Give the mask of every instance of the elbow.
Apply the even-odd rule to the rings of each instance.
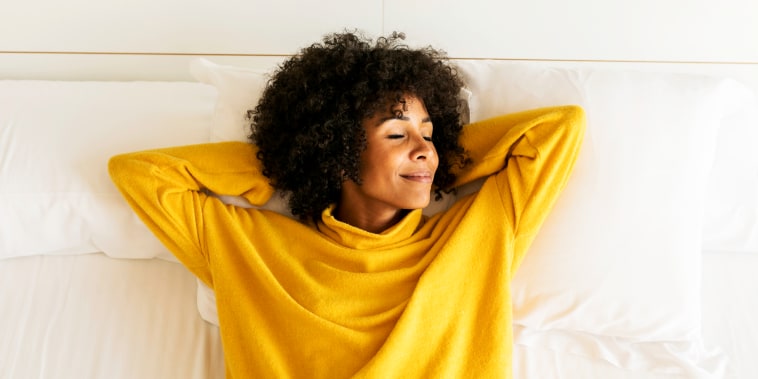
[[[129,177],[130,167],[133,167],[133,159],[130,158],[129,154],[122,154],[111,157],[108,161],[107,167],[109,176],[116,186],[120,188],[125,179]]]
[[[575,105],[569,105],[562,107],[564,131],[567,138],[576,142],[576,145],[581,145],[586,128],[586,115],[584,110],[581,106]]]
[[[125,160],[124,155],[117,155],[110,158],[107,165],[109,175],[113,179],[115,179],[123,169]]]
[[[586,117],[584,109],[580,106],[576,105],[568,105],[563,107],[564,117],[567,123],[574,128],[580,129],[584,129],[586,125]]]

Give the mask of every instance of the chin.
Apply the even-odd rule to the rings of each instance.
[[[420,200],[407,205],[410,205],[404,209],[406,209],[410,210],[421,209],[426,208],[430,203],[430,197],[425,200]]]

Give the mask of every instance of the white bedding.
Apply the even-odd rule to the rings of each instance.
[[[714,346],[721,346],[729,358],[729,378],[741,379],[758,378],[758,360],[755,355],[758,351],[758,294],[758,254],[744,253],[704,253],[703,258],[703,339]]]
[[[722,103],[734,104],[729,93],[709,79],[678,76],[643,76],[620,72],[570,71],[494,62],[468,63],[467,75],[478,78],[501,76],[497,86],[484,79],[471,82],[469,104],[472,117],[483,117],[483,109],[508,111],[548,104],[579,102],[585,107],[592,133],[584,151],[604,157],[590,162],[610,165],[609,155],[592,146],[633,150],[615,160],[623,190],[601,192],[607,195],[649,193],[639,204],[660,203],[647,212],[623,212],[637,217],[613,217],[613,224],[624,236],[599,245],[594,226],[582,248],[567,249],[567,245],[548,238],[535,247],[519,272],[522,303],[515,320],[514,372],[517,378],[721,378],[725,362],[713,347],[719,343],[730,357],[729,378],[758,378],[758,369],[751,354],[758,350],[758,332],[751,318],[758,311],[757,280],[750,275],[758,269],[758,251],[758,198],[758,158],[749,142],[754,140],[755,122],[725,122]],[[223,378],[223,361],[217,327],[200,319],[215,308],[196,297],[196,280],[179,264],[151,258],[171,256],[136,218],[110,182],[105,169],[107,158],[116,153],[176,144],[202,143],[217,139],[223,112],[224,88],[215,84],[154,82],[76,82],[0,81],[0,378]],[[716,149],[713,181],[705,206],[706,227],[681,229],[691,205],[703,206],[696,195],[703,183],[650,192],[649,180],[628,180],[634,172],[668,177],[671,171],[705,180],[703,173],[710,165],[693,161]],[[573,226],[600,203],[597,195],[578,209],[556,207],[557,222],[544,228],[573,240]],[[646,129],[660,140],[663,134],[687,142],[651,155],[650,144],[622,142]],[[574,178],[590,186],[591,192],[568,187],[564,196],[600,192],[587,165],[578,164]],[[746,254],[706,254],[701,282],[700,236],[706,245]],[[637,148],[656,158],[672,155],[662,164],[641,165]],[[720,126],[718,146],[709,134],[694,136],[688,131],[701,129],[713,133]],[[661,210],[666,208],[676,221],[664,223]],[[496,100],[520,102],[494,107],[487,105]],[[534,331],[549,333],[548,339],[535,339]],[[238,133],[241,123],[228,124]],[[625,241],[644,242],[636,248]],[[231,118],[240,122],[243,111]],[[487,92],[495,87],[504,94]]]
[[[222,352],[217,327],[203,321],[197,313],[195,279],[179,264],[156,259],[148,260],[113,259],[100,254],[75,256],[37,256],[0,260],[0,306],[3,321],[0,325],[0,378],[77,378],[222,378],[224,370]],[[758,277],[752,274],[758,270],[758,255],[717,253],[704,255],[703,308],[705,341],[710,347],[721,346],[730,358],[727,378],[758,378],[758,365],[753,355],[758,349],[758,324],[752,319],[758,312]],[[555,352],[544,348],[524,346],[517,343],[514,349],[514,375],[520,379],[574,379],[578,378],[621,379],[690,379],[692,374],[656,373],[620,369],[602,360]]]
[[[100,253],[76,256],[35,256],[0,260],[0,379],[52,378],[73,379],[98,378],[119,379],[222,378],[224,369],[218,329],[200,319],[196,308],[195,279],[180,264],[159,260],[130,260],[109,258]]]

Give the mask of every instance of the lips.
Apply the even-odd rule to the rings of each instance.
[[[423,183],[432,183],[433,179],[433,175],[429,172],[412,172],[414,173],[401,174],[400,176],[405,179],[408,180]]]

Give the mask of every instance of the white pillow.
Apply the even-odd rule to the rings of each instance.
[[[220,65],[203,58],[195,58],[190,63],[190,72],[194,79],[202,83],[211,85],[218,90],[218,98],[214,112],[211,138],[212,142],[225,141],[247,141],[250,133],[247,112],[256,106],[268,79],[265,71],[225,65]]]
[[[705,199],[719,128],[748,100],[748,90],[732,81],[702,76],[589,69],[563,69],[540,64],[493,61],[457,61],[470,91],[469,106],[471,121],[525,109],[562,104],[578,104],[584,107],[588,118],[587,136],[573,176],[513,282],[515,321],[525,344],[536,342],[563,352],[566,333],[577,338],[570,353],[597,356],[598,346],[613,340],[626,347],[641,341],[650,342],[633,352],[635,365],[667,348],[653,343],[664,340],[677,346],[670,362],[698,364],[710,355],[698,347],[700,332],[700,257]],[[249,102],[232,114],[241,114],[256,104],[258,98],[243,88],[219,85],[219,102],[243,94]],[[213,128],[230,139],[240,139],[227,131],[236,128],[217,112]],[[218,76],[240,76],[241,69],[204,65]],[[200,312],[213,320],[212,301],[206,301]],[[442,204],[433,204],[437,209],[447,207],[455,198],[446,198]],[[253,82],[262,74],[247,72]],[[564,331],[558,339],[547,331]],[[738,134],[745,125],[732,125]],[[198,295],[206,300],[213,293],[203,293]]]
[[[752,147],[752,141],[758,140],[758,100],[745,88],[734,85],[734,96],[739,98],[735,104],[725,105],[724,113],[726,118],[722,124],[714,170],[708,184],[709,194],[706,200],[706,216],[703,237],[705,249],[716,251],[758,252],[758,150]],[[505,98],[486,98],[486,92],[477,95],[477,100],[471,106],[481,108],[468,111],[472,114],[498,114],[507,112],[496,108],[505,100],[510,111],[538,106],[559,104],[563,101],[585,105],[581,98],[590,91],[581,83],[564,81],[553,83],[551,75],[579,75],[580,72],[538,63],[487,61],[456,61],[464,71],[485,70],[481,73],[468,72],[469,80],[478,81],[478,88],[500,87],[505,94]],[[211,141],[247,141],[249,126],[246,112],[255,106],[268,79],[266,70],[216,64],[204,58],[197,58],[191,62],[190,71],[197,81],[214,86],[219,93],[214,115]],[[641,75],[641,79],[665,82],[666,92],[673,95],[686,89],[680,85],[689,81],[709,80],[703,76],[657,73],[646,74],[618,70],[605,72],[609,75]],[[613,97],[621,101],[625,98],[634,99],[643,92],[645,83],[630,83],[628,79],[625,88],[613,89]],[[447,207],[455,198],[446,198],[441,202],[432,203],[425,213],[432,214]],[[497,75],[506,75],[504,83],[491,83],[486,70],[501,70]],[[267,208],[286,212],[286,205],[277,196]],[[473,96],[469,88],[461,92],[461,101],[470,102]],[[589,75],[603,70],[583,69],[583,74]],[[624,93],[628,88],[634,91]],[[752,102],[752,106],[744,106]]]
[[[112,257],[135,258],[173,258],[132,211],[112,183],[107,173],[107,161],[113,155],[124,152],[175,145],[208,142],[215,95],[214,88],[199,83],[0,81],[0,258],[44,254],[82,254],[102,251]]]
[[[584,106],[588,121],[588,130],[574,173],[514,279],[513,285],[514,321],[523,330],[531,330],[530,339],[515,342],[565,350],[566,345],[546,331],[570,332],[574,338],[571,353],[596,356],[607,347],[600,339],[639,347],[636,351],[624,350],[629,359],[610,362],[621,365],[638,362],[660,357],[660,351],[671,351],[670,363],[686,361],[696,364],[709,360],[709,353],[692,347],[700,345],[700,259],[705,201],[719,127],[748,100],[748,90],[735,82],[701,76],[588,69],[560,69],[528,64],[490,61],[459,62],[473,96],[470,103],[472,121],[522,109],[568,103]],[[636,344],[644,341],[687,342],[679,351]]]
[[[742,109],[725,120],[719,134],[714,167],[709,181],[703,241],[705,250],[712,252],[733,252],[758,254],[758,147],[758,99],[753,95],[749,100],[750,106]]]

